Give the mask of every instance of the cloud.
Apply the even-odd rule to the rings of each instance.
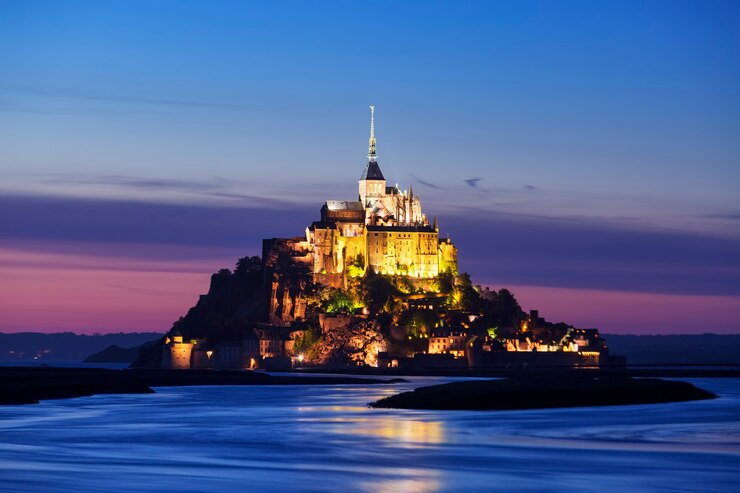
[[[534,191],[538,190],[538,188],[532,185],[526,184],[522,187],[526,190],[529,191]]]
[[[106,286],[116,289],[119,289],[130,293],[148,296],[166,296],[188,294],[187,291],[177,291],[171,290],[151,289],[138,286],[124,285],[112,283],[105,283]]]
[[[142,188],[169,189],[185,191],[208,191],[220,188],[227,180],[219,178],[218,183],[210,183],[202,181],[193,181],[169,179],[146,178],[118,175],[85,176],[61,175],[48,175],[41,180],[47,183],[63,184],[109,185]]]
[[[740,240],[686,232],[631,227],[594,221],[554,219],[481,210],[451,217],[440,215],[440,225],[443,237],[449,232],[459,249],[461,269],[471,272],[476,282],[499,285],[532,285],[635,292],[740,296]],[[67,252],[83,255],[170,261],[177,258],[230,258],[229,264],[241,256],[260,252],[262,238],[299,236],[317,216],[316,207],[273,205],[266,201],[261,207],[218,207],[194,204],[186,205],[74,198],[0,195],[0,237],[1,244],[22,244],[24,249],[49,252]]]
[[[268,206],[275,209],[295,207],[295,204],[283,199],[275,199],[262,190],[263,194],[241,192],[245,189],[256,189],[253,183],[245,183],[216,176],[200,180],[148,178],[120,175],[82,176],[70,174],[45,174],[35,176],[34,187],[42,188],[41,192],[47,191],[75,193],[95,198],[101,198],[101,193],[110,198],[135,197],[140,200],[155,202],[176,202],[189,204],[198,201],[205,202],[215,205],[225,205],[232,204]],[[51,190],[43,190],[44,185],[52,185]],[[111,190],[118,192],[119,197],[115,197]],[[294,200],[298,197],[288,196]]]
[[[435,184],[428,181],[423,180],[413,175],[411,175],[412,180],[421,184],[427,187],[439,190],[445,190],[445,188],[441,186]]]
[[[740,240],[686,232],[633,227],[590,221],[551,219],[482,211],[447,223],[440,218],[441,231],[449,231],[460,250],[461,269],[473,272],[480,281],[501,285],[518,284],[658,293],[709,295],[740,295]]]
[[[483,180],[481,179],[483,178],[470,178],[463,181],[467,184],[467,185],[473,188],[478,189],[478,183]]]
[[[734,221],[740,221],[740,213],[715,213],[711,214],[705,214],[699,217],[713,219],[718,219]]]
[[[192,100],[171,98],[153,97],[131,96],[116,94],[108,94],[91,91],[83,89],[77,89],[58,87],[45,87],[16,86],[14,87],[4,87],[3,90],[46,97],[52,97],[118,103],[127,103],[149,105],[160,105],[215,108],[224,109],[247,110],[255,110],[260,108],[239,104]]]
[[[0,216],[0,241],[34,241],[52,244],[58,242],[117,244],[123,250],[129,245],[167,245],[228,248],[240,247],[252,249],[265,236],[290,236],[301,233],[314,217],[313,210],[301,210],[282,203],[275,205],[268,201],[263,202],[263,207],[235,207],[202,205],[190,205],[66,197],[0,195],[0,210],[9,212]]]

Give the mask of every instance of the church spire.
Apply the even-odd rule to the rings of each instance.
[[[371,115],[371,123],[369,143],[368,159],[373,162],[375,162],[377,158],[376,149],[376,143],[374,123],[374,105],[370,105]]]

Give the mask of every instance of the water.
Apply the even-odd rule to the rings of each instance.
[[[44,402],[39,405],[0,407],[0,491],[140,491],[153,492],[246,491],[433,492],[437,491],[608,492],[740,492],[740,379],[689,379],[695,384],[722,396],[715,400],[672,404],[522,411],[460,412],[372,410],[364,404],[397,391],[450,379],[414,378],[412,383],[392,387],[335,385],[327,386],[201,387],[158,388],[154,395],[108,395]]]

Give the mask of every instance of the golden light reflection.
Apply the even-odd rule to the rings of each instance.
[[[347,429],[343,428],[341,432],[365,436],[379,437],[399,442],[397,445],[409,447],[443,443],[445,439],[443,422],[434,421],[426,421],[407,419],[401,419],[397,416],[375,416],[355,421],[355,425]]]
[[[393,445],[411,448],[427,445],[443,443],[445,439],[444,424],[439,421],[429,421],[404,418],[397,415],[387,415],[368,413],[367,407],[333,405],[335,406],[299,406],[298,411],[306,414],[298,418],[298,421],[309,423],[326,423],[331,425],[337,434],[345,435],[349,434],[367,437],[378,437],[398,442]],[[327,415],[327,410],[332,413]]]
[[[426,493],[438,491],[442,488],[440,482],[432,478],[418,477],[420,478],[403,478],[399,479],[378,481],[372,484],[367,490],[376,493],[396,493],[400,492],[419,493]]]
[[[367,409],[366,407],[360,406],[343,406],[335,405],[333,406],[299,406],[297,411],[304,412],[333,411],[334,412],[361,412]]]

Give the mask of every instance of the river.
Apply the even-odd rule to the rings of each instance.
[[[740,492],[740,379],[686,379],[721,396],[714,400],[669,404],[518,411],[476,412],[373,410],[365,404],[400,390],[454,379],[412,377],[410,383],[386,387],[367,385],[203,387],[156,388],[156,395],[108,395],[44,402],[38,405],[0,407],[0,491],[97,492],[137,491],[148,492],[254,491],[467,492]]]

